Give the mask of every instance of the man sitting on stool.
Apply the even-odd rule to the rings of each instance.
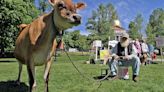
[[[129,67],[127,66],[132,66],[133,76],[132,78],[134,82],[137,82],[138,80],[138,78],[137,78],[139,74],[140,66],[140,60],[138,56],[137,55],[137,51],[135,47],[132,43],[129,43],[129,35],[127,33],[123,33],[121,39],[119,40],[121,41],[117,43],[119,44],[115,44],[117,45],[112,49],[112,59],[109,63],[109,67],[111,71],[111,73],[113,77],[113,79],[117,78],[118,76],[117,77],[118,70],[117,66],[124,66]]]

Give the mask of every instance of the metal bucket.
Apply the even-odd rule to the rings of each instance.
[[[129,79],[128,67],[118,66],[118,77],[121,79],[125,79],[125,80]]]

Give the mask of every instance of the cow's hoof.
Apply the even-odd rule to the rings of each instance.
[[[15,82],[17,83],[15,84],[19,86],[21,84],[20,81],[16,80]]]

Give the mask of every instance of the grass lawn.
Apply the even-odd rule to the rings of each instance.
[[[90,79],[83,78],[76,70],[73,66],[69,61],[69,60],[65,54],[57,57],[57,61],[53,63],[51,70],[50,78],[49,83],[49,88],[50,92],[164,92],[164,87],[163,89],[164,81],[164,64],[158,63],[160,64],[153,64],[146,66],[141,66],[140,77],[140,81],[136,83],[133,82],[131,77],[132,71],[131,73],[131,68],[129,68],[130,72],[130,79],[128,80],[115,80],[111,81],[107,80],[100,82],[103,84],[97,89],[100,83],[94,80],[93,77],[100,76],[101,69],[107,67],[109,67],[108,66],[97,64],[94,65],[84,64],[84,61],[88,60],[88,56],[86,55],[82,56],[78,54],[78,55],[72,53],[70,55],[75,64],[82,73]],[[18,64],[15,59],[0,59],[0,88],[0,92],[27,92],[28,84],[28,77],[27,73],[26,68],[24,65],[21,79],[22,82],[20,86],[18,86],[12,81],[17,78],[18,70]],[[36,92],[44,92],[44,82],[43,78],[44,70],[44,66],[38,66],[36,69],[36,75],[37,87],[35,91]],[[1,62],[2,61],[9,61],[7,62]],[[10,61],[15,61],[13,62],[8,62]]]

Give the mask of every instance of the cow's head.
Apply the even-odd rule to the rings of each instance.
[[[54,14],[53,15],[54,19],[53,19],[55,23],[55,25],[59,28],[63,30],[68,28],[72,28],[71,27],[79,25],[81,22],[81,17],[78,13],[77,15],[77,9],[82,9],[86,6],[85,5],[84,3],[79,3],[75,4],[71,1],[73,0],[49,0],[49,3],[53,6],[54,10]]]

